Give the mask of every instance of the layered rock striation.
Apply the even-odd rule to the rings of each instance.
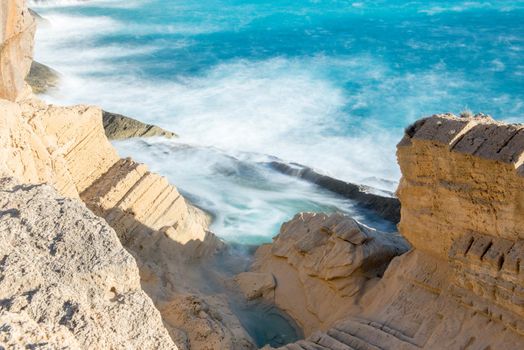
[[[355,300],[355,307],[345,309],[329,329],[312,333],[306,340],[283,347],[290,350],[311,349],[516,349],[524,347],[524,315],[522,305],[524,286],[522,274],[524,257],[522,220],[524,207],[524,126],[499,123],[486,116],[460,118],[450,115],[436,115],[417,122],[406,130],[406,135],[398,146],[398,159],[403,175],[398,191],[398,196],[402,204],[400,232],[413,247],[410,251],[392,260],[382,278],[360,288],[361,297]],[[294,257],[294,262],[281,261],[281,266],[289,271],[288,277],[278,279],[276,291],[292,288],[305,274],[289,269],[292,265],[304,264],[310,259],[307,253],[302,252]],[[332,298],[327,292],[310,287],[301,289],[308,299],[317,300],[327,315],[336,314],[346,304],[326,302]],[[323,261],[336,261],[335,255],[349,261],[357,259],[362,255],[342,250],[331,249]],[[255,266],[270,266],[265,271],[274,275],[281,273],[281,268],[269,265],[275,258],[262,256]],[[316,226],[311,224],[294,230],[305,239]],[[287,246],[277,239],[270,248],[261,248],[261,254],[270,250],[276,252]],[[295,293],[282,307],[292,308],[298,298]],[[324,278],[331,270],[327,267],[323,267]]]

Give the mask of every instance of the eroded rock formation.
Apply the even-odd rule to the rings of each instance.
[[[264,245],[257,250],[253,271],[270,274],[274,277],[276,286],[272,293],[264,293],[267,297],[297,321],[307,336],[317,330],[329,328],[335,322],[359,308],[356,304],[364,290],[377,282],[392,258],[407,251],[408,247],[405,241],[398,235],[379,232],[363,225],[350,218],[340,214],[329,215],[324,214],[302,213],[289,222],[284,224],[279,234],[271,245]]]
[[[524,248],[523,212],[524,208],[524,126],[499,123],[486,116],[459,118],[449,115],[437,115],[419,121],[406,130],[406,135],[398,146],[398,159],[403,175],[398,192],[402,205],[400,231],[414,247],[411,251],[392,260],[384,275],[375,285],[365,289],[355,308],[350,310],[327,331],[314,333],[307,340],[288,345],[286,349],[517,349],[524,348],[523,276]]]
[[[60,79],[60,74],[56,71],[48,66],[43,64],[36,61],[33,61],[29,72],[26,80],[32,89],[33,93],[38,94],[42,94],[47,92],[51,89],[58,87]]]

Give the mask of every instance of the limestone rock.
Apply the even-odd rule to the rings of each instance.
[[[27,83],[31,86],[33,93],[38,94],[46,93],[49,90],[58,86],[60,79],[60,74],[53,69],[47,66],[36,61],[33,61],[28,75],[26,79]]]
[[[103,111],[103,123],[107,138],[111,140],[118,140],[139,137],[152,137],[156,136],[160,137],[171,138],[176,137],[175,133],[163,129],[157,126],[143,123],[137,120],[118,114]]]
[[[160,306],[161,311],[174,339],[181,345],[180,348],[190,350],[196,349],[201,350],[229,349],[234,350],[254,350],[256,348],[236,317],[232,313],[225,298],[219,295],[207,296],[198,296],[187,294],[179,294],[170,302]],[[190,332],[180,332],[180,328],[190,330]]]
[[[259,298],[264,296],[271,292],[275,289],[276,285],[275,280],[272,274],[266,273],[246,272],[238,274],[235,278],[235,282],[239,285],[240,289],[247,300],[251,300]]]
[[[141,288],[137,265],[131,255],[124,250],[115,233],[105,222],[93,214],[77,201],[60,197],[51,187],[44,185],[21,185],[9,178],[2,178],[0,182],[0,260],[0,305],[1,321],[0,342],[7,346],[31,348],[38,345],[52,348],[53,344],[75,348],[119,349],[138,348],[172,349],[176,348],[164,327],[159,313]]]
[[[25,82],[25,78],[30,68],[32,60],[33,38],[36,27],[36,22],[29,12],[25,4],[24,0],[3,0],[0,5],[0,99],[16,100],[22,96],[26,96],[28,92]]]
[[[392,258],[405,252],[408,248],[404,240],[398,235],[379,232],[369,228],[341,214],[328,215],[324,214],[302,213],[283,225],[279,234],[274,239],[273,244],[260,247],[257,251],[252,271],[273,275],[276,282],[273,301],[279,307],[288,313],[302,328],[307,336],[316,330],[328,328],[355,308],[355,303],[363,291],[380,277]]]

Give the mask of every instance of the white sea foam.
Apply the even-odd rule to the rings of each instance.
[[[109,8],[133,8],[138,6],[147,0],[28,0],[28,6],[36,8],[50,8],[79,6],[86,7],[95,7],[97,6]]]
[[[451,77],[438,67],[434,71],[399,75],[383,62],[370,56],[342,57],[335,58],[320,56],[292,59],[280,57],[259,61],[236,60],[220,64],[197,76],[176,76],[171,79],[155,80],[143,78],[131,63],[117,65],[111,64],[111,59],[155,51],[156,47],[122,47],[91,45],[89,40],[79,39],[84,35],[91,38],[101,31],[117,32],[126,26],[106,17],[79,18],[60,15],[50,15],[51,20],[59,25],[43,30],[36,54],[65,74],[61,88],[47,98],[56,103],[91,103],[173,129],[182,136],[182,142],[215,147],[231,152],[242,151],[274,155],[286,160],[306,164],[332,176],[355,182],[365,182],[372,177],[396,181],[399,177],[395,156],[395,144],[402,134],[402,129],[387,129],[377,121],[400,117],[407,123],[421,116],[419,110],[427,110],[428,114],[438,111],[438,103],[453,89],[463,88],[467,83],[458,76]],[[345,91],[333,83],[325,67],[336,71],[338,80],[358,82],[360,86],[354,90]],[[357,123],[352,117],[362,109],[369,109],[375,117]],[[54,27],[68,34],[56,35]],[[105,72],[100,78],[89,73]]]
[[[337,178],[393,190],[400,176],[395,157],[395,145],[404,131],[397,125],[405,125],[424,115],[442,112],[442,100],[456,112],[466,108],[461,102],[485,88],[488,97],[490,86],[480,85],[456,71],[449,72],[444,60],[425,70],[403,70],[371,54],[332,57],[321,54],[291,58],[285,56],[254,60],[230,59],[201,70],[196,74],[153,77],[144,73],[137,59],[166,48],[163,39],[149,41],[147,45],[104,43],[103,37],[118,35],[176,34],[180,39],[169,38],[170,49],[193,46],[191,35],[225,30],[214,22],[158,25],[120,22],[108,16],[80,16],[64,15],[55,1],[56,8],[44,9],[43,13],[53,24],[40,29],[37,40],[36,57],[64,74],[60,88],[44,97],[51,102],[63,104],[89,103],[171,129],[182,136],[178,141],[131,141],[116,143],[120,153],[149,164],[153,169],[167,176],[191,198],[216,216],[214,228],[219,234],[239,240],[243,237],[268,236],[275,233],[279,224],[300,210],[354,210],[348,202],[319,190],[312,185],[274,173],[260,165],[271,156],[307,165]],[[515,106],[508,112],[518,114],[522,109],[522,100],[512,95],[503,94],[492,98],[493,105]],[[415,49],[427,51],[462,48],[463,42],[437,47],[413,40],[406,43]],[[442,27],[443,33],[463,37],[472,33],[444,33],[448,31],[467,30],[460,27]],[[495,69],[506,68],[502,60],[491,62]],[[502,37],[514,44],[520,44],[514,37]],[[96,2],[74,6],[97,6],[104,2]],[[363,2],[364,9],[372,2]],[[115,6],[124,2],[115,0]]]
[[[114,143],[122,156],[131,156],[137,160],[145,162],[155,171],[165,175],[181,189],[195,203],[213,215],[212,230],[231,241],[249,243],[267,241],[278,232],[280,224],[288,220],[296,213],[302,211],[321,211],[326,212],[343,211],[362,221],[385,230],[392,230],[394,226],[376,218],[371,222],[348,201],[301,180],[274,172],[263,163],[274,159],[270,157],[242,152],[231,154],[212,147],[190,146],[175,141],[159,139],[129,140]]]

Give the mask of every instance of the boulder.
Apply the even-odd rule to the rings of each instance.
[[[238,285],[245,298],[249,300],[257,299],[266,295],[274,290],[276,286],[275,280],[272,274],[266,273],[244,272],[239,274],[235,277],[235,281]]]

